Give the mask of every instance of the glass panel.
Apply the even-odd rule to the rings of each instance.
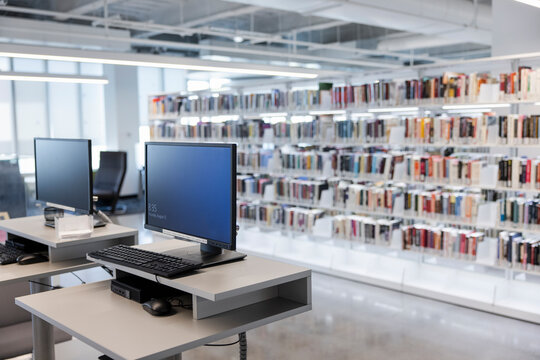
[[[77,74],[77,63],[73,62],[59,61],[48,61],[48,71],[49,73],[58,74],[67,74],[72,75]]]
[[[0,71],[10,71],[10,65],[9,58],[5,57],[0,57]]]
[[[15,146],[13,134],[12,104],[11,81],[3,80],[0,83],[0,154],[0,158],[4,155],[15,154]],[[0,58],[0,68],[1,64],[2,60]]]
[[[104,89],[103,85],[81,84],[82,102],[82,114],[83,138],[88,138],[92,140],[92,157],[93,167],[96,168],[99,166],[99,152],[106,149],[106,131],[105,116],[104,93]]]
[[[45,71],[45,62],[42,60],[30,59],[18,58],[14,58],[13,61],[13,65],[14,71],[25,72],[32,72],[41,73]]]
[[[60,83],[48,83],[49,89],[49,116],[51,127],[51,136],[61,138],[80,138],[80,133],[79,111],[78,92],[78,84]]]
[[[103,64],[87,63],[81,63],[80,66],[80,74],[82,75],[103,76]]]
[[[47,120],[46,114],[47,110],[45,102],[46,87],[46,83],[24,82],[15,82],[15,92],[16,106],[18,143],[20,156],[33,156],[33,137],[48,137]]]

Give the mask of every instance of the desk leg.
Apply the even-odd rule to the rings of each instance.
[[[54,335],[53,326],[36,316],[32,315],[33,346],[33,360],[54,360],[55,356],[54,347]],[[50,290],[49,287],[40,285],[36,283],[30,282],[30,290],[31,294],[37,293]],[[45,284],[51,284],[51,277],[38,279],[35,281]]]

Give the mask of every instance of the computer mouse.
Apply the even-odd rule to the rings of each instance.
[[[37,253],[33,254],[26,254],[20,255],[17,259],[17,263],[20,265],[25,265],[37,263],[42,262],[46,262],[49,260],[47,256]]]
[[[142,304],[142,306],[145,311],[154,316],[162,316],[167,315],[171,312],[172,308],[171,304],[168,301],[160,299],[152,299]]]

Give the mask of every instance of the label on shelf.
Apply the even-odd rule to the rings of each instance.
[[[319,203],[321,207],[324,207],[329,208],[333,206],[333,190],[331,189],[321,190],[320,202]]]
[[[266,186],[264,192],[264,197],[263,197],[265,201],[273,201],[275,200],[274,187],[272,186]]]
[[[332,236],[332,218],[330,217],[322,217],[324,218],[317,219],[313,227],[313,235],[327,238],[331,238]]]
[[[480,184],[485,188],[495,188],[497,185],[498,174],[498,170],[499,170],[497,165],[488,165],[486,166],[481,168],[480,172],[480,176],[479,183]]]
[[[389,138],[389,144],[401,144],[405,143],[405,127],[403,126],[398,126],[391,128]]]
[[[498,206],[496,202],[490,202],[488,203],[481,204],[478,206],[477,225],[478,226],[494,227],[497,223],[498,211]]]

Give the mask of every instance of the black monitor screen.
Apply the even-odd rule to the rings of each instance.
[[[42,201],[90,214],[92,213],[92,182],[91,159],[91,141],[80,139],[56,139],[34,138],[35,162],[36,192],[36,199]]]
[[[235,249],[236,214],[235,210],[236,194],[235,180],[236,174],[236,145],[229,144],[146,143],[146,228],[168,233],[164,230],[177,233],[184,238],[231,250]]]

